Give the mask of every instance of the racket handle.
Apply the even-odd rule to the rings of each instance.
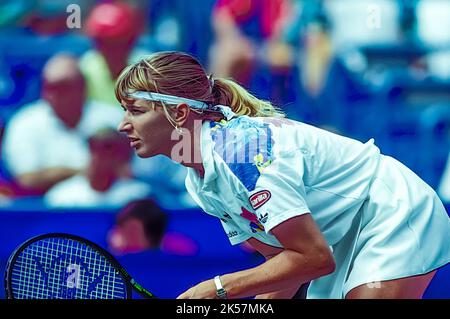
[[[157,297],[153,294],[147,290],[139,284],[133,279],[131,279],[130,282],[131,284],[141,296],[147,299],[157,299]]]

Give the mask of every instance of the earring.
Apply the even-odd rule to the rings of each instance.
[[[181,128],[177,126],[175,126],[175,130],[176,130],[178,134],[182,135],[183,133],[183,132],[182,128]]]

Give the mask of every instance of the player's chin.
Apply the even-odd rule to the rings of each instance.
[[[144,146],[142,146],[137,148],[136,149],[136,155],[141,158],[147,158],[152,157],[158,154],[155,152],[148,148]]]

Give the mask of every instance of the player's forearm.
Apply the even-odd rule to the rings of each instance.
[[[298,290],[298,285],[289,288],[282,290],[266,293],[255,296],[255,299],[291,299],[295,294]]]
[[[28,189],[45,192],[50,188],[57,183],[66,179],[78,173],[80,171],[72,168],[56,167],[58,168],[50,168],[42,170],[35,172],[23,174],[17,177],[17,180],[20,185],[21,186]]]
[[[290,289],[294,283],[298,287],[300,284],[308,282],[314,279],[328,274],[334,271],[334,263],[327,253],[310,254],[306,255],[290,250],[285,250],[257,267],[221,276],[222,283],[228,294],[228,298],[241,298]]]
[[[292,283],[292,287],[277,291],[261,294],[255,296],[255,299],[290,299],[295,295],[298,290],[301,283],[300,284]],[[283,251],[283,249],[278,248],[274,247],[270,247],[270,253],[265,256],[266,260],[268,260],[279,254],[279,253]],[[267,246],[264,248],[267,249]],[[264,251],[267,253],[267,250]]]

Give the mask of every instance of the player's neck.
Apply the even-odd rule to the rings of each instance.
[[[172,145],[171,144],[170,154],[167,154],[172,160],[177,162],[186,167],[195,169],[202,179],[205,171],[201,151],[201,142],[202,120],[194,117],[189,119],[184,126],[178,137],[172,137],[172,140],[178,141]]]

